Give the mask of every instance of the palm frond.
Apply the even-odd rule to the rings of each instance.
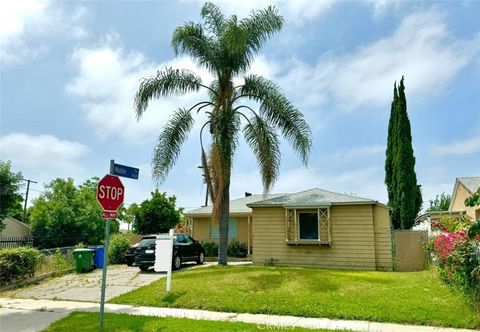
[[[224,17],[219,7],[211,2],[206,2],[203,6],[201,11],[201,15],[205,22],[208,29],[213,33],[217,35],[221,32],[223,27],[224,21]]]
[[[237,99],[244,97],[260,103],[260,115],[265,118],[282,132],[283,136],[289,141],[293,148],[299,155],[305,165],[308,163],[308,155],[312,146],[311,131],[301,112],[295,108],[285,96],[279,86],[261,76],[251,75],[245,78],[245,83],[240,89],[240,94]]]
[[[204,30],[201,24],[189,22],[175,29],[172,39],[172,45],[176,55],[185,54],[192,56],[193,60],[201,66],[203,66],[214,73],[218,68],[217,59],[218,52],[216,52],[217,46],[213,39],[205,35]]]
[[[160,182],[164,181],[166,176],[173,166],[180,153],[181,146],[187,138],[189,133],[193,126],[194,121],[190,111],[183,109],[178,109],[171,117],[158,138],[157,144],[154,150],[152,161],[152,174],[155,179]]]
[[[222,167],[229,170],[232,168],[232,162],[234,153],[238,145],[238,142],[241,122],[238,113],[229,108],[224,108],[223,106],[215,111],[210,115],[212,140],[220,154],[220,159]]]
[[[249,18],[242,20],[240,26],[246,30],[248,34],[248,48],[254,52],[258,52],[262,46],[273,34],[281,29],[283,25],[284,19],[278,12],[275,6],[268,6],[267,8],[260,10],[252,11]]]
[[[255,155],[260,169],[265,194],[269,191],[277,179],[279,174],[281,156],[279,140],[274,128],[269,125],[269,124],[259,117],[253,117],[247,125],[243,129],[246,142],[248,143]]]
[[[156,75],[141,81],[139,89],[136,94],[134,102],[134,106],[137,119],[139,119],[147,108],[150,100],[154,98],[158,98],[165,97],[169,95],[181,95],[189,92],[198,91],[202,85],[201,78],[194,73],[188,70],[182,70],[170,68],[166,68],[157,72]]]

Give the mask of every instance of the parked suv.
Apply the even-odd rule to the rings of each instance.
[[[194,261],[198,264],[203,264],[205,257],[205,251],[201,244],[192,238],[189,234],[181,233],[176,233],[174,239],[173,247],[172,268],[175,270],[180,268],[182,263]],[[149,236],[144,236],[135,249],[134,261],[134,265],[139,267],[143,271],[147,271],[150,267],[154,265],[155,259],[156,235],[147,235]]]

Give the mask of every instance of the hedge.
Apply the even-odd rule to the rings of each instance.
[[[42,254],[37,249],[26,247],[19,247],[21,248],[5,249],[0,249],[0,284],[4,285],[13,281],[30,277],[34,275],[37,266],[41,260]]]
[[[122,234],[116,234],[111,237],[109,246],[108,251],[108,256],[110,264],[121,264],[125,263],[124,255],[126,250],[130,247],[130,237]]]
[[[231,240],[228,245],[227,252],[228,257],[244,258],[248,256],[248,251],[247,244],[240,242],[236,240]],[[205,250],[205,257],[218,257],[218,244],[214,242],[204,242],[202,245]]]

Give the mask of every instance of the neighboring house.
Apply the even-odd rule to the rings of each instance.
[[[233,239],[243,243],[247,244],[250,254],[252,245],[252,209],[247,206],[247,204],[266,199],[282,196],[283,194],[271,194],[263,195],[259,194],[251,195],[246,192],[246,196],[241,198],[230,201],[229,239]],[[203,242],[218,242],[219,238],[219,225],[212,220],[212,206],[206,206],[190,211],[184,214],[187,219],[187,229],[194,239]]]
[[[26,237],[31,235],[32,233],[30,226],[21,222],[14,218],[10,217],[6,217],[3,221],[4,225],[5,225],[4,229],[0,232],[0,237],[16,237],[21,238]]]
[[[230,234],[243,242],[244,237],[239,230],[246,229],[248,242],[252,249],[252,257],[254,264],[276,263],[284,265],[303,265],[351,269],[378,270],[392,271],[393,267],[391,225],[388,207],[373,200],[332,192],[317,188],[292,194],[262,195],[255,195],[231,201],[231,226],[236,224],[236,234]],[[216,227],[211,220],[211,206],[191,211],[185,215],[191,219],[193,237],[199,240],[210,240],[212,233],[217,235]]]
[[[459,216],[464,213],[473,220],[480,219],[480,206],[470,207],[465,206],[465,200],[480,188],[480,177],[460,177],[456,179],[451,198],[451,202],[448,211],[432,211],[426,212],[418,216],[412,229],[415,230],[428,230],[429,236],[434,235],[431,228],[432,223],[438,222],[443,216],[461,217]]]
[[[473,220],[480,219],[480,206],[468,207],[465,206],[465,200],[478,190],[480,187],[480,177],[460,177],[456,179],[456,180],[452,195],[449,211],[459,211],[464,212]]]
[[[414,226],[411,228],[414,230],[423,230],[427,231],[429,237],[434,236],[440,234],[440,231],[433,231],[431,225],[440,221],[443,216],[450,216],[455,218],[459,218],[463,212],[455,211],[428,211],[418,216],[415,220]]]

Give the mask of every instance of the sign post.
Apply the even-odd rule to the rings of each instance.
[[[156,240],[155,255],[155,259],[154,268],[155,272],[167,272],[167,277],[166,292],[170,294],[171,288],[172,262],[173,250],[174,230],[171,228],[168,235],[157,235]]]
[[[124,200],[124,195],[125,191],[122,183],[118,177],[113,175],[108,174],[99,181],[97,189],[97,199],[103,209],[102,218],[106,219],[105,237],[104,246],[104,263],[102,275],[101,300],[100,305],[100,327],[103,328],[104,318],[105,295],[106,285],[106,278],[108,258],[109,233],[110,223],[110,219],[114,219],[117,218],[117,211]]]

